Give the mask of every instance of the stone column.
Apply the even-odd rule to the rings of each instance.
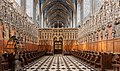
[[[26,0],[21,0],[21,7],[23,8],[24,14],[26,11]]]
[[[75,9],[75,15],[74,17],[75,21],[74,19],[75,23],[74,21],[75,27],[73,28],[77,28],[78,24],[77,23],[77,9]]]
[[[43,14],[41,14],[41,28],[43,28]]]
[[[94,0],[91,0],[91,16],[95,15],[94,14]]]
[[[33,19],[35,23],[36,21],[36,5],[37,5],[35,1],[35,0],[33,2]]]
[[[80,19],[82,25],[83,20],[82,22],[83,18],[83,0],[81,0],[80,9]]]
[[[76,17],[77,14],[76,11],[77,13],[76,8],[73,13],[73,28],[77,27],[77,21],[76,23],[77,19],[77,15]]]

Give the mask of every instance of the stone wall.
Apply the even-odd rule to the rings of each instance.
[[[107,0],[107,1],[105,0],[103,4],[98,11],[89,17],[88,16],[87,20],[83,21],[83,23],[81,23],[81,27],[79,28],[78,35],[79,49],[82,50],[80,49],[84,50],[99,51],[109,52],[113,52],[113,44],[114,46],[115,47],[114,52],[118,52],[120,51],[119,47],[120,41],[119,43],[120,35],[120,31],[119,33],[120,27],[119,29],[120,25],[120,1],[118,0]],[[114,43],[116,44],[114,45],[113,42]],[[107,40],[107,45],[106,43]]]
[[[24,50],[37,50],[38,46],[38,28],[37,24],[32,21],[29,16],[25,13],[24,12],[21,6],[17,5],[17,3],[13,1],[13,2],[10,0],[0,0],[0,53],[3,53],[3,51],[6,52],[4,51],[9,51],[11,52],[13,50],[5,50],[5,48],[12,48],[14,47],[10,44],[13,44],[11,43],[6,47],[6,44],[10,37],[13,36],[20,37],[21,41],[21,43],[20,48]]]

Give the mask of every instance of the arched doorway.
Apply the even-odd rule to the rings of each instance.
[[[62,54],[63,46],[63,39],[60,37],[58,41],[56,37],[54,39],[54,54]]]

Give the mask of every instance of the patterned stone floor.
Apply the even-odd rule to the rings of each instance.
[[[91,67],[88,66],[81,62],[79,62],[81,61],[76,58],[72,56],[67,56],[59,55],[55,55],[53,56],[45,56],[37,60],[33,63],[28,65],[23,69],[26,71],[97,71]]]

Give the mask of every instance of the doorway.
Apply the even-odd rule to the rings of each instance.
[[[58,41],[57,38],[54,38],[54,54],[62,54],[63,46],[63,42],[62,38],[58,38],[60,39]]]

